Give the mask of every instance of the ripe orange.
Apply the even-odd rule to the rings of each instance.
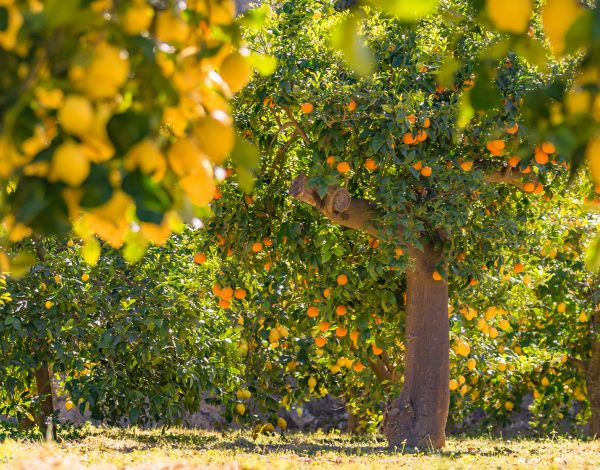
[[[253,252],[257,253],[261,251],[263,247],[261,242],[254,242],[251,248]]]
[[[422,168],[420,172],[422,176],[428,177],[431,176],[432,172],[432,168],[428,166],[426,166]]]
[[[436,281],[440,281],[442,280],[442,276],[441,275],[438,271],[434,271],[432,274],[432,278]]]
[[[310,306],[307,311],[307,315],[312,318],[318,316],[319,312],[318,308],[314,306]]]
[[[347,106],[347,109],[350,111],[354,111],[356,108],[357,104],[355,100],[353,99],[351,99]]]
[[[342,326],[338,326],[336,329],[335,333],[337,337],[342,337],[346,336],[347,332],[347,329]]]
[[[266,246],[272,246],[273,244],[273,240],[267,237],[263,238],[263,244]]]
[[[337,280],[338,285],[342,286],[346,285],[348,281],[348,277],[344,274],[339,274],[341,275],[338,275],[336,280]]]
[[[347,312],[347,308],[343,305],[338,305],[336,308],[336,313],[338,316],[342,316],[346,314]]]
[[[223,246],[225,243],[225,238],[221,235],[217,235],[217,245],[219,246]]]
[[[246,296],[246,292],[244,289],[240,288],[239,288],[235,290],[234,294],[235,298],[240,299],[244,299]]]
[[[473,167],[473,161],[464,161],[460,163],[460,165],[461,169],[466,172],[470,171]]]
[[[516,167],[520,160],[520,157],[513,155],[508,160],[508,164],[512,167]]]
[[[372,350],[375,355],[379,355],[382,354],[383,350],[384,349],[379,348],[374,342],[372,345]]]
[[[367,159],[365,162],[365,168],[371,171],[375,170],[378,167],[373,159]]]
[[[319,336],[315,338],[315,343],[317,347],[321,348],[327,343],[327,339],[321,336]]]
[[[352,341],[356,343],[358,340],[359,336],[359,332],[355,330],[356,331],[352,331],[349,336]]]
[[[397,259],[403,255],[403,249],[398,247],[399,248],[395,248],[395,255]]]
[[[252,205],[254,201],[252,197],[249,195],[244,195],[244,199],[247,205]]]
[[[522,175],[523,174],[527,174],[531,172],[531,165],[528,165],[527,167],[521,170]]]
[[[548,154],[541,149],[543,148],[537,147],[536,146],[535,153],[535,161],[539,164],[544,164],[548,163],[549,159]]]
[[[198,252],[198,253],[195,254],[193,259],[196,264],[203,264],[207,259],[206,255],[203,253]]]
[[[268,271],[272,267],[272,263],[271,261],[267,261],[264,265],[264,269]]]
[[[333,166],[333,165],[335,162],[335,157],[334,157],[330,155],[330,156],[327,157],[326,162],[329,166]]]
[[[357,372],[361,372],[365,367],[361,362],[357,360],[357,362],[356,360],[353,366],[353,369]]]
[[[505,145],[504,141],[495,139],[497,140],[492,140],[487,142],[486,144],[486,148],[494,155],[498,155],[505,147]]]
[[[518,123],[515,123],[513,126],[506,128],[506,132],[509,134],[514,134],[518,132],[519,127]]]
[[[417,132],[415,139],[416,137],[417,142],[422,142],[426,140],[428,136],[427,132],[423,129],[422,129],[418,131]]]
[[[213,195],[213,199],[217,200],[221,199],[222,195],[221,191],[219,187],[217,187]]]
[[[308,114],[312,112],[314,108],[312,104],[307,102],[301,105],[301,110],[304,114]]]
[[[232,288],[230,287],[225,287],[220,291],[219,296],[224,300],[229,300],[232,298],[233,294],[234,293]]]
[[[346,173],[350,171],[350,167],[349,163],[344,161],[337,164],[337,171],[341,173]]]
[[[374,249],[378,248],[380,244],[380,242],[377,238],[371,237],[368,242],[369,246]]]
[[[229,301],[224,299],[220,299],[218,303],[219,307],[226,309],[230,308],[231,305]]]
[[[533,192],[535,194],[543,194],[544,192],[544,188],[542,184],[540,183],[538,183]]]
[[[412,134],[411,132],[408,132],[404,134],[402,140],[404,144],[411,145],[416,143],[417,142],[415,138]]]
[[[327,298],[330,296],[331,289],[329,288],[325,288],[323,291],[323,295],[326,299]]]
[[[425,127],[423,128],[429,128],[431,123],[430,119],[429,118],[425,118],[423,126]]]
[[[416,171],[420,171],[423,167],[422,162],[418,162],[412,165],[412,166]]]
[[[214,284],[211,289],[211,290],[215,295],[220,296],[221,291],[222,289],[218,284]]]
[[[330,326],[330,323],[326,321],[321,321],[319,324],[319,328],[321,332],[324,332],[328,330]]]
[[[471,278],[469,282],[470,285],[473,286],[477,285],[478,281],[475,278]]]
[[[416,115],[414,114],[412,114],[407,116],[407,120],[411,123],[409,124],[415,124],[416,120]]]
[[[530,182],[528,182],[523,185],[523,189],[524,191],[529,193],[534,191],[535,187],[534,183]]]
[[[513,270],[515,273],[519,273],[523,272],[524,268],[524,266],[522,263],[518,262],[514,264]]]
[[[548,154],[552,154],[556,152],[556,149],[554,145],[550,142],[547,141],[542,143],[541,148],[544,152]]]

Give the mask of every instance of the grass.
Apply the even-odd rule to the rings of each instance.
[[[84,468],[172,469],[183,470],[201,468],[293,469],[297,468],[332,469],[388,469],[400,467],[423,469],[504,468],[598,468],[600,464],[600,441],[586,441],[565,438],[504,440],[490,437],[464,438],[450,438],[445,449],[440,452],[406,452],[390,450],[380,436],[356,438],[344,435],[318,433],[314,434],[262,435],[255,438],[249,433],[243,432],[220,433],[179,429],[141,431],[137,429],[87,428],[77,433],[77,437],[48,445],[40,442],[8,440],[0,444],[0,468],[29,469],[78,470]]]

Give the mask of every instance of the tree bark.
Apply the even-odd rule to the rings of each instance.
[[[44,364],[34,372],[38,397],[39,399],[40,407],[39,411],[36,415],[36,423],[44,434],[46,434],[46,417],[53,417],[54,411],[51,376],[48,364]]]
[[[436,281],[431,277],[438,264],[443,261],[443,253],[435,251],[431,246],[426,246],[423,251],[411,248],[410,252],[415,267],[407,271],[407,284],[405,374],[403,390],[400,397],[389,406],[384,421],[384,432],[390,445],[399,447],[404,446],[426,448],[442,448],[445,443],[445,430],[449,405],[449,329],[448,314],[448,286],[445,280]]]
[[[587,392],[591,410],[590,427],[590,432],[593,437],[600,438],[600,340],[598,335],[600,334],[600,312],[594,315],[592,326],[592,341],[591,348],[592,354],[589,361],[586,373]]]

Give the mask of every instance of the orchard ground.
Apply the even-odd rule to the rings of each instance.
[[[186,469],[205,468],[275,468],[280,469],[303,468],[381,469],[402,467],[430,469],[497,468],[598,468],[600,464],[600,441],[587,441],[558,437],[554,439],[497,439],[489,437],[451,437],[444,451],[409,452],[389,449],[383,437],[356,438],[347,435],[318,433],[314,434],[255,435],[245,432],[220,433],[172,428],[166,431],[110,428],[100,429],[86,428],[74,438],[50,445],[35,442],[7,440],[0,445],[0,467],[20,469],[63,469],[76,470],[82,468]]]

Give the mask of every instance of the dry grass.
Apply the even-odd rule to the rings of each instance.
[[[584,441],[564,438],[535,440],[503,440],[495,438],[451,438],[443,452],[405,452],[389,450],[381,438],[353,438],[346,436],[318,434],[309,435],[259,436],[255,439],[249,434],[236,432],[225,434],[177,429],[171,429],[162,434],[158,431],[91,429],[86,431],[78,438],[51,445],[29,442],[7,441],[0,445],[0,468],[45,470],[52,469],[78,470],[84,468],[107,469],[197,469],[201,468],[238,469],[293,469],[300,468],[339,469],[382,469],[403,467],[420,469],[505,468],[598,468],[600,464],[600,441]]]

